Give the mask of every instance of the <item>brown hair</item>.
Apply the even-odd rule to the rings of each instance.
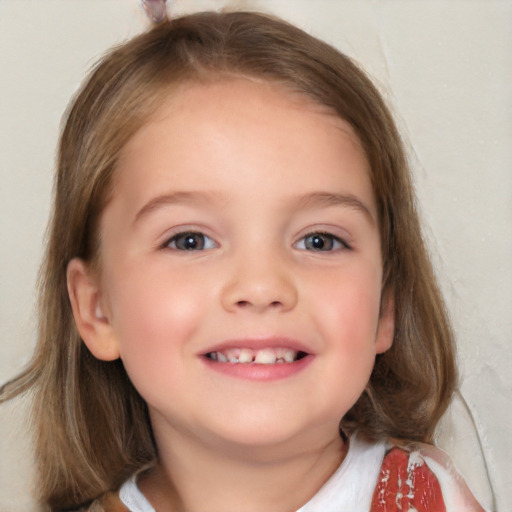
[[[155,449],[145,403],[129,381],[121,361],[105,362],[95,359],[82,342],[74,324],[66,286],[66,266],[72,258],[79,257],[94,265],[99,255],[98,220],[111,192],[117,159],[124,145],[149,117],[172,86],[188,81],[214,80],[227,75],[251,77],[271,82],[301,93],[329,108],[354,127],[370,162],[372,183],[378,209],[384,267],[383,297],[394,297],[396,312],[396,329],[392,349],[377,357],[372,376],[364,393],[340,424],[347,432],[356,429],[367,438],[393,438],[430,441],[436,424],[449,403],[456,381],[452,332],[422,237],[404,149],[390,112],[370,80],[351,60],[330,46],[281,21],[254,13],[203,13],[166,21],[107,54],[93,71],[71,106],[60,142],[54,206],[48,247],[40,278],[40,333],[36,353],[30,368],[4,390],[4,399],[33,387],[35,399],[34,413],[42,500],[55,511],[85,503],[107,490],[117,488],[131,473],[155,459]]]

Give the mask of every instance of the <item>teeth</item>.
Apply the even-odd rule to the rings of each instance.
[[[254,362],[260,364],[275,364],[277,359],[276,353],[273,350],[269,349],[264,349],[259,351],[258,351]]]
[[[237,356],[233,354],[228,352],[227,357],[228,361],[231,363],[235,363],[239,362],[239,360]]]
[[[253,361],[254,355],[252,350],[248,349],[242,349],[238,358],[238,362],[243,363],[252,363]]]
[[[254,350],[246,348],[241,348],[229,349],[222,351],[212,352],[208,354],[209,359],[220,362],[238,364],[238,363],[247,364],[275,364],[292,363],[297,360],[298,352],[293,349],[280,348],[266,348],[259,350]]]
[[[296,359],[297,355],[297,353],[293,351],[285,351],[284,355],[283,356],[284,361],[289,363],[294,361]]]

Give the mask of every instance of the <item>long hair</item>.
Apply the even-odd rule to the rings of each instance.
[[[102,211],[112,194],[118,157],[125,144],[178,85],[189,82],[207,82],[231,76],[255,78],[298,92],[328,108],[352,125],[362,144],[371,167],[371,179],[377,206],[383,261],[383,297],[394,298],[396,327],[392,349],[376,357],[376,363],[365,392],[340,423],[345,431],[357,430],[369,439],[394,438],[431,441],[434,427],[449,403],[456,381],[452,332],[422,236],[404,148],[389,110],[371,81],[351,60],[332,47],[275,18],[254,13],[200,13],[165,22],[110,52],[99,62],[71,104],[61,136],[48,244],[39,284],[39,339],[33,361],[25,372],[4,389],[4,400],[31,388],[35,398],[34,414],[41,499],[56,511],[86,503],[107,490],[116,488],[131,474],[157,457],[146,406],[128,379],[121,361],[105,362],[93,358],[81,340],[75,327],[66,286],[66,264],[76,256],[93,265],[100,265],[98,224]]]

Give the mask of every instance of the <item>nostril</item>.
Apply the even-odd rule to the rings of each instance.
[[[236,302],[236,306],[240,307],[241,308],[248,308],[254,306],[258,307],[258,304],[247,300],[241,300]],[[282,307],[282,302],[280,301],[272,301],[267,305],[271,308],[277,308]]]

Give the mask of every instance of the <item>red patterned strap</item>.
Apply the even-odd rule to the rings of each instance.
[[[398,447],[394,447],[386,455],[382,464],[378,482],[372,499],[371,512],[394,512],[414,510],[418,512],[446,512],[445,504],[439,482],[434,474],[430,469],[421,455],[417,452],[410,453]]]

